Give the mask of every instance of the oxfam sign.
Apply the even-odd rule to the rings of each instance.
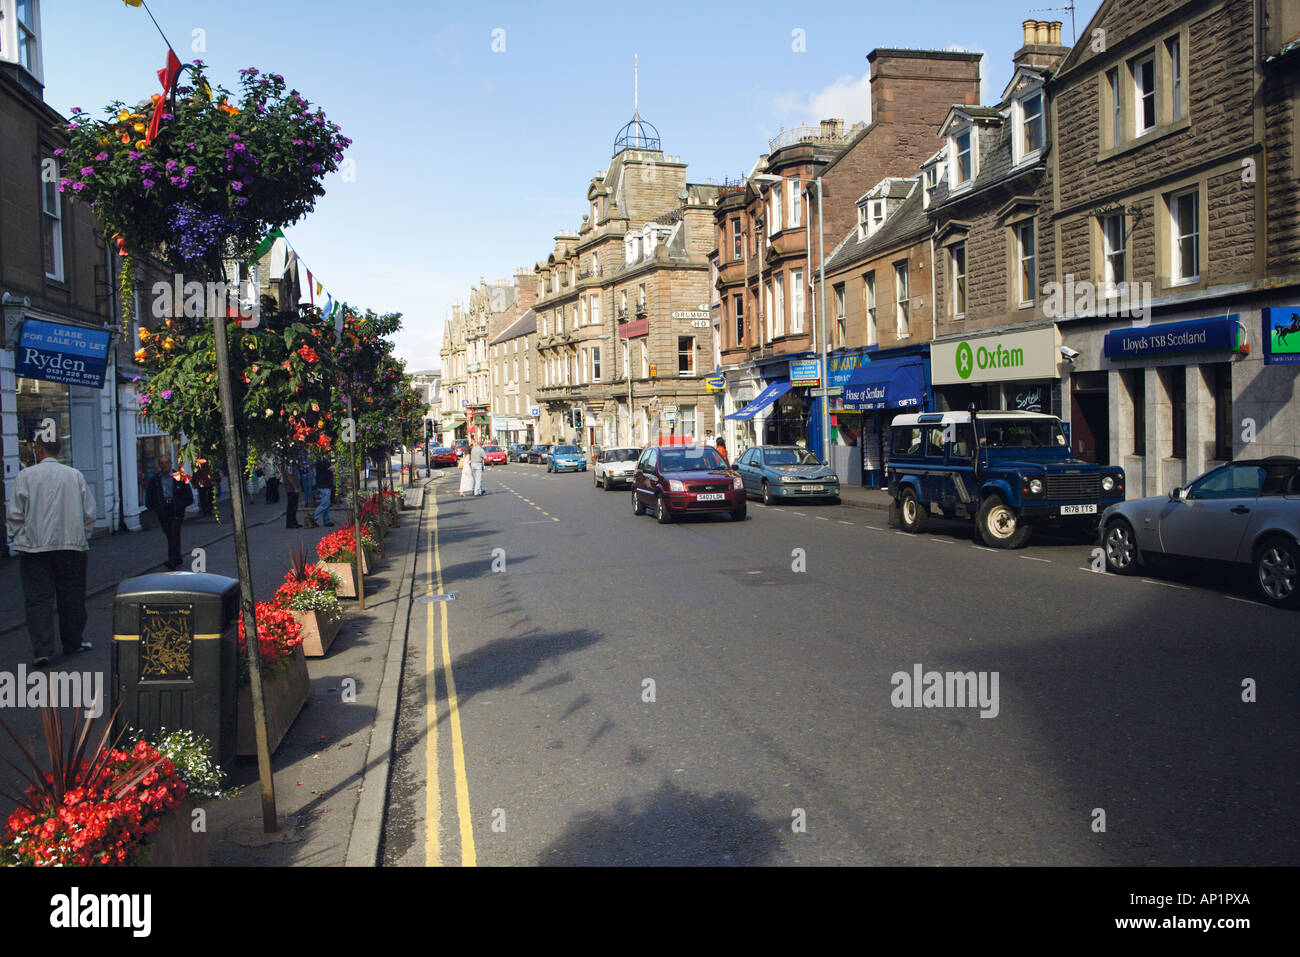
[[[1030,331],[951,342],[939,342],[932,345],[932,362],[933,380],[936,385],[992,381],[1058,377],[1059,342],[1054,326]]]

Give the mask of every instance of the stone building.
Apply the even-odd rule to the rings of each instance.
[[[535,297],[535,277],[529,269],[517,270],[512,282],[510,301],[506,308],[497,314],[490,329],[491,338],[488,344],[488,359],[491,388],[491,437],[497,444],[532,443],[537,431],[538,409],[533,399],[537,360],[536,345],[536,314],[531,307]]]
[[[445,322],[440,352],[443,375],[443,399],[438,430],[440,443],[449,446],[454,439],[468,437],[466,413],[470,400],[468,372],[468,357],[466,345],[466,316],[462,306],[458,301],[453,304]]]

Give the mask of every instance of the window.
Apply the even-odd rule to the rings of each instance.
[[[805,296],[802,269],[794,269],[791,273],[791,332],[796,334],[804,332]]]
[[[61,211],[61,198],[58,190],[59,172],[57,161],[52,157],[47,157],[42,165],[42,211],[44,272],[47,278],[63,281],[63,249]],[[50,170],[50,174],[45,173],[46,168]]]
[[[1135,134],[1139,136],[1154,129],[1156,125],[1156,68],[1154,56],[1148,55],[1135,61],[1131,65],[1133,79],[1136,127]]]
[[[591,351],[591,377],[592,381],[597,382],[601,381],[601,362],[600,347],[593,347]]]
[[[765,285],[766,328],[765,330],[766,338],[770,341],[773,337],[773,308],[772,287],[770,282]]]
[[[1036,268],[1034,223],[1030,222],[1017,226],[1017,255],[1019,266],[1019,299],[1021,308],[1034,304],[1036,294]]]
[[[1176,120],[1181,119],[1184,113],[1182,98],[1183,93],[1181,53],[1181,46],[1179,37],[1173,37],[1166,41],[1166,51],[1170,70],[1171,88],[1171,119]]]
[[[733,308],[735,324],[735,346],[743,346],[745,341],[744,328],[744,299],[742,295],[733,295]]]
[[[593,254],[592,261],[592,272],[593,276],[601,276],[601,269],[599,257]]]
[[[1233,459],[1233,439],[1234,433],[1232,399],[1232,363],[1215,363],[1208,366],[1211,376],[1211,387],[1214,405],[1215,445],[1214,458],[1226,461]]]
[[[869,205],[870,207],[868,235],[874,234],[883,224],[886,217],[886,202],[883,200],[872,200]]]
[[[955,318],[964,318],[966,311],[967,296],[966,271],[966,256],[965,243],[961,242],[952,246],[949,251],[950,269],[952,276],[952,300],[950,314]]]
[[[641,378],[649,378],[648,350],[646,340],[641,340]]]
[[[627,341],[622,344],[622,361],[623,375],[631,379],[630,358],[630,345]]]
[[[931,428],[926,430],[925,436],[924,451],[925,457],[942,459],[945,453],[943,433],[943,429],[939,428]]]
[[[547,318],[543,317],[541,320],[541,336],[547,336],[549,327]]]
[[[1109,104],[1110,122],[1109,129],[1111,146],[1117,146],[1123,141],[1122,124],[1122,93],[1119,75],[1119,68],[1115,67],[1107,71],[1106,76],[1107,89],[1109,94]]]
[[[910,337],[910,306],[909,273],[908,263],[904,261],[895,264],[896,311],[896,334],[899,339]]]
[[[790,180],[787,184],[788,195],[787,199],[788,219],[787,226],[792,227],[799,227],[801,223],[801,211],[802,205],[798,181]]]
[[[564,316],[563,309],[561,308],[555,312],[555,328],[557,334],[562,334],[564,331]]]
[[[594,325],[601,325],[601,320],[600,312],[601,300],[599,294],[591,297],[590,312],[591,323]]]
[[[1106,297],[1117,295],[1117,285],[1126,281],[1126,250],[1125,217],[1123,213],[1103,217],[1101,221],[1103,248],[1103,287]]]
[[[643,314],[646,310],[646,285],[643,283],[639,285],[638,302],[638,312]]]
[[[782,215],[781,188],[773,188],[771,195],[771,233],[779,232],[782,228]]]
[[[531,364],[529,356],[525,355],[523,367],[524,377],[524,381],[526,382],[530,381],[530,376]]]
[[[892,432],[892,450],[894,455],[901,456],[918,456],[922,454],[922,436],[923,430],[919,427],[895,427]]]
[[[579,326],[578,317],[578,307],[576,303],[571,306],[571,318],[572,328],[576,330]]]
[[[732,257],[733,261],[743,259],[743,243],[740,218],[736,217],[731,220],[732,234],[732,249],[733,253]]]
[[[1023,161],[1036,157],[1043,146],[1043,97],[1040,91],[1023,99],[1017,106],[1020,119],[1018,135],[1019,160]]]
[[[834,329],[836,345],[843,345],[846,337],[846,292],[844,283],[839,283],[833,287],[833,294],[835,313],[835,325]]]
[[[580,300],[581,311],[580,316],[580,324],[585,326],[588,322],[588,307],[587,300],[584,298]]]
[[[1199,194],[1195,189],[1171,197],[1169,204],[1172,246],[1171,253],[1171,284],[1195,283],[1199,278]]]
[[[785,335],[785,274],[779,274],[774,278],[775,300],[775,310],[774,314],[775,336],[779,338]]]
[[[866,346],[875,345],[877,341],[877,308],[875,272],[864,275],[864,285],[863,296],[864,306]]]
[[[680,434],[687,436],[694,436],[696,433],[696,426],[697,418],[696,414],[697,408],[695,405],[681,405],[679,408],[679,414]]]
[[[35,14],[33,0],[17,0],[17,43],[19,64],[33,74],[37,73],[37,48]]]
[[[694,337],[678,337],[678,376],[693,376],[695,372],[695,341]]]
[[[869,203],[863,202],[857,206],[858,218],[858,236],[859,240],[865,239],[868,234],[869,212]]]
[[[627,291],[625,289],[620,291],[620,317],[627,317]]]
[[[952,187],[956,187],[971,181],[973,175],[972,128],[967,127],[950,138],[951,146],[951,153],[954,157],[952,179]]]

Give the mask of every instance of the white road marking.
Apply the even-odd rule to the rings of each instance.
[[[1051,560],[1043,559],[1025,555],[1022,555],[1017,557],[1022,558],[1020,559],[1035,561],[1045,563],[1052,563]]]
[[[1181,590],[1192,590],[1187,586],[1183,586],[1165,582],[1143,578],[1142,581],[1146,583],[1164,586]]]
[[[876,526],[866,525],[867,528],[875,530],[885,530],[884,528]]]
[[[1231,595],[1223,595],[1226,599],[1253,605],[1259,607],[1270,607],[1264,603],[1246,599]]]
[[[818,519],[816,520],[829,521],[829,519],[825,517],[821,516],[814,516]]]
[[[994,553],[998,553],[999,550],[991,548],[984,546],[973,545],[972,547],[976,549]]]
[[[937,543],[946,544],[950,544],[955,543],[951,540],[939,538],[931,538],[930,540]]]
[[[806,517],[805,513],[801,513],[793,510],[792,514],[803,517]]]
[[[852,526],[855,523],[842,520],[838,520],[840,524]]]

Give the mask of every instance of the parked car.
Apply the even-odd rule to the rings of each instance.
[[[891,516],[905,531],[917,533],[926,529],[932,505],[938,507],[945,517],[974,519],[977,537],[994,548],[1016,548],[1024,545],[1036,523],[1060,526],[1064,531],[1092,537],[1101,511],[1124,498],[1124,470],[1073,459],[1058,417],[1039,413],[1010,411],[903,414],[895,417],[891,426],[890,458],[885,471],[892,500]]]
[[[823,498],[839,501],[839,481],[834,469],[824,463],[811,452],[795,446],[753,446],[743,452],[733,465],[742,478],[747,496],[759,495],[765,505],[772,505],[777,499],[794,498]]]
[[[1251,568],[1254,586],[1264,601],[1277,607],[1300,608],[1300,458],[1278,456],[1260,459],[1240,460],[1212,469],[1187,486],[1173,489],[1169,495],[1128,501],[1108,507],[1101,517],[1100,538],[1108,571],[1132,575],[1158,555],[1179,560],[1227,562]]]
[[[430,464],[435,467],[454,466],[458,463],[458,455],[454,449],[447,447],[434,447],[430,452]]]
[[[575,445],[555,445],[550,449],[547,459],[547,472],[573,471],[587,471],[586,457],[581,449]]]
[[[497,465],[504,465],[508,464],[508,459],[506,451],[501,446],[495,445],[483,445],[484,457],[484,462],[486,466]]]
[[[592,466],[593,484],[607,491],[618,485],[631,485],[637,462],[641,452],[640,448],[625,447],[606,449],[600,452]]]
[[[453,440],[451,447],[454,450],[458,457],[462,457],[469,452],[471,446],[468,439],[460,438]]]
[[[528,450],[527,457],[527,462],[531,464],[546,464],[551,446],[548,444],[535,444]]]
[[[727,512],[735,521],[744,520],[747,512],[747,498],[740,475],[727,466],[715,449],[705,446],[654,446],[644,450],[637,463],[632,483],[632,505],[634,515],[640,515],[651,509],[661,524],[667,524],[678,514]]]
[[[527,461],[527,456],[528,446],[523,444],[513,444],[507,447],[507,460],[522,463]]]

